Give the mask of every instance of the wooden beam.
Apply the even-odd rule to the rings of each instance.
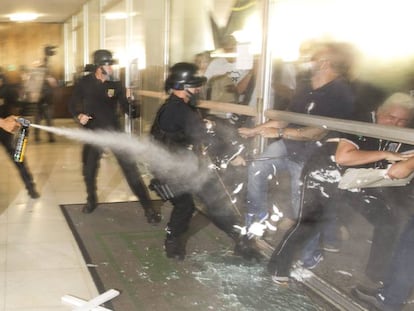
[[[320,127],[330,130],[346,133],[396,141],[414,145],[414,129],[380,125],[363,122],[340,119],[283,111],[275,110],[266,110],[265,115],[268,119],[277,120],[281,120],[300,125]],[[257,116],[255,109],[249,106],[222,102],[208,101],[200,101],[199,107],[205,109],[211,109],[216,111],[229,112],[251,116]],[[145,91],[138,91],[139,95],[164,99],[168,96],[162,92]]]

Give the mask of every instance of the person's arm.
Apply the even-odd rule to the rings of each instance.
[[[250,70],[239,82],[236,86],[236,90],[238,94],[244,94],[246,91],[251,79],[254,78],[253,70]]]
[[[315,127],[309,127],[293,128],[285,127],[287,128],[282,128],[274,129],[276,128],[268,129],[270,128],[263,129],[260,134],[264,137],[269,138],[283,138],[292,140],[303,141],[316,141],[321,139],[327,134],[327,130],[321,128]]]
[[[81,113],[81,112],[78,106],[82,103],[82,95],[80,84],[80,82],[77,82],[73,88],[73,90],[68,102],[68,110],[71,115],[72,115],[74,119],[78,119],[79,121],[78,117]]]
[[[83,112],[79,109],[79,107],[83,101],[83,94],[82,87],[80,82],[78,82],[74,87],[72,94],[68,102],[68,109],[70,113],[73,117],[76,120],[82,125],[86,125],[92,117],[89,115]]]
[[[17,117],[13,115],[11,115],[5,118],[0,118],[0,128],[1,128],[6,131],[11,133],[12,132],[16,130],[16,129],[20,127],[20,124],[16,121]]]
[[[279,128],[284,128],[286,127],[288,123],[284,121],[271,120],[264,123],[260,124],[255,127],[252,128],[248,128],[242,127],[238,129],[239,134],[244,138],[253,137],[257,135],[263,135],[264,137],[277,137],[277,135],[275,136],[265,136],[267,132],[267,135],[272,135],[271,132],[277,133]]]
[[[341,139],[338,144],[335,156],[335,160],[339,165],[348,166],[362,165],[365,164],[372,163],[383,160],[394,161],[398,161],[405,160],[406,156],[397,153],[386,151],[371,151],[361,150],[354,144],[350,141],[343,139]]]
[[[113,82],[117,91],[118,101],[120,105],[121,109],[123,113],[129,115],[130,109],[132,114],[135,111],[132,111],[132,107],[129,106],[132,105],[132,104],[127,95],[127,91],[129,93],[125,87],[124,87],[120,81],[115,81],[117,82]]]
[[[412,157],[404,161],[402,161],[392,164],[392,166],[388,169],[387,174],[391,179],[399,179],[408,177],[414,170],[414,157]]]

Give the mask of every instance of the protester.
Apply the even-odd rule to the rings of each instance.
[[[14,132],[16,129],[20,127],[20,124],[16,121],[17,117],[13,115],[11,115],[4,118],[1,118],[0,116],[0,128],[10,133]]]
[[[36,105],[35,123],[40,125],[42,120],[45,120],[46,126],[53,126],[53,114],[54,109],[53,102],[53,91],[58,85],[57,80],[53,76],[46,72],[39,99]],[[35,140],[36,142],[40,142],[40,130],[36,128],[34,132]],[[50,144],[51,143],[55,142],[55,138],[53,133],[49,132],[48,135]],[[47,71],[47,68],[44,69]]]
[[[247,208],[246,223],[248,227],[255,222],[261,222],[269,216],[268,191],[269,179],[276,173],[288,171],[291,179],[291,206],[286,211],[283,221],[287,227],[292,226],[298,216],[299,210],[299,201],[301,190],[300,176],[303,166],[306,161],[319,146],[316,142],[326,136],[328,131],[318,127],[309,127],[299,126],[282,121],[272,120],[252,128],[240,128],[239,133],[244,137],[253,137],[257,135],[267,138],[277,138],[278,140],[268,145],[257,161],[253,161],[248,167]],[[347,56],[343,54],[340,45],[328,42],[319,44],[312,49],[313,53],[311,59],[311,83],[301,83],[294,96],[288,110],[292,112],[346,119],[351,118],[354,110],[354,96],[346,77],[349,70]]]
[[[22,161],[14,161],[13,157],[15,150],[15,141],[14,136],[11,132],[19,127],[16,117],[10,115],[13,111],[13,103],[14,105],[13,97],[6,82],[6,79],[4,75],[0,75],[0,117],[3,118],[2,122],[4,126],[0,131],[0,142],[3,146],[19,172],[21,178],[31,198],[36,199],[40,197],[40,195],[36,189],[36,186],[27,164],[27,157],[24,157]]]
[[[225,35],[221,41],[221,48],[217,50],[223,54],[212,58],[205,70],[204,75],[207,79],[207,95],[206,99],[214,101],[232,103],[241,103],[247,88],[248,83],[253,74],[253,70],[239,69],[236,61],[237,51],[237,42],[234,36],[230,35]],[[230,118],[232,114],[213,110],[215,111],[210,111],[210,114],[218,115],[223,118]]]

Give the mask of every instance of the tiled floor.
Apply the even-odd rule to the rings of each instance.
[[[85,201],[85,189],[81,174],[81,165],[80,160],[81,144],[59,136],[54,144],[48,143],[46,133],[42,132],[42,142],[35,143],[32,135],[29,140],[26,158],[42,197],[35,200],[29,198],[17,171],[4,151],[0,151],[0,160],[2,164],[0,182],[0,311],[59,311],[72,310],[69,306],[62,304],[61,297],[68,294],[88,300],[98,295],[97,291],[83,260],[82,256],[60,209],[58,204],[80,203]],[[119,168],[115,160],[110,154],[102,159],[98,183],[98,194],[101,201],[116,201],[135,200],[124,180],[119,174]],[[58,119],[54,125],[69,127],[74,126],[72,120]]]

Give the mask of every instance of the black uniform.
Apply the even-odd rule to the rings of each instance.
[[[193,152],[197,154],[201,171],[207,174],[207,178],[201,187],[187,187],[183,190],[184,185],[191,184],[191,180],[177,180],[172,176],[166,176],[167,172],[155,172],[154,174],[157,178],[166,182],[176,195],[170,200],[173,207],[167,229],[167,237],[165,243],[167,257],[177,257],[182,260],[185,255],[185,242],[180,238],[187,230],[195,208],[193,194],[197,197],[205,208],[204,212],[213,223],[235,240],[237,249],[247,256],[251,256],[252,250],[241,242],[239,238],[239,233],[235,230],[234,225],[241,225],[242,221],[241,215],[238,210],[233,204],[217,171],[208,167],[210,160],[208,156],[204,156],[199,153],[202,147],[213,144],[216,137],[208,134],[203,120],[198,110],[186,103],[180,98],[172,94],[158,111],[151,129],[151,135],[157,141],[168,147],[171,152]]]
[[[53,126],[53,88],[47,78],[46,76],[41,87],[41,94],[38,102],[36,103],[37,109],[34,122],[38,125],[44,119],[47,126]],[[40,141],[40,130],[37,128],[35,128],[34,133],[36,142]],[[48,132],[49,142],[54,142],[55,140],[53,133]]]
[[[120,127],[118,111],[118,105],[120,104],[123,111],[128,111],[128,101],[126,97],[125,91],[122,87],[120,82],[110,81],[103,82],[96,78],[95,74],[91,73],[81,78],[75,86],[72,96],[69,102],[69,110],[75,118],[82,113],[92,117],[84,127],[93,130],[101,129],[119,131]],[[155,211],[143,180],[138,169],[136,162],[118,152],[113,150],[115,156],[132,191],[139,199],[149,222],[158,222],[160,219],[159,211]],[[85,144],[82,152],[83,170],[83,174],[86,185],[87,195],[87,205],[92,212],[97,203],[96,184],[96,180],[99,166],[99,161],[102,157],[103,149],[89,144]]]
[[[27,165],[26,161],[20,162],[14,162],[13,156],[15,149],[14,138],[13,134],[9,133],[2,129],[0,129],[0,142],[4,147],[14,163],[17,168],[22,179],[29,194],[33,198],[37,198],[41,195],[36,191],[32,175]],[[3,79],[3,84],[0,88],[0,117],[4,118],[8,116],[12,113],[11,109],[13,104],[13,95],[8,87],[4,78],[0,76],[0,79]]]

